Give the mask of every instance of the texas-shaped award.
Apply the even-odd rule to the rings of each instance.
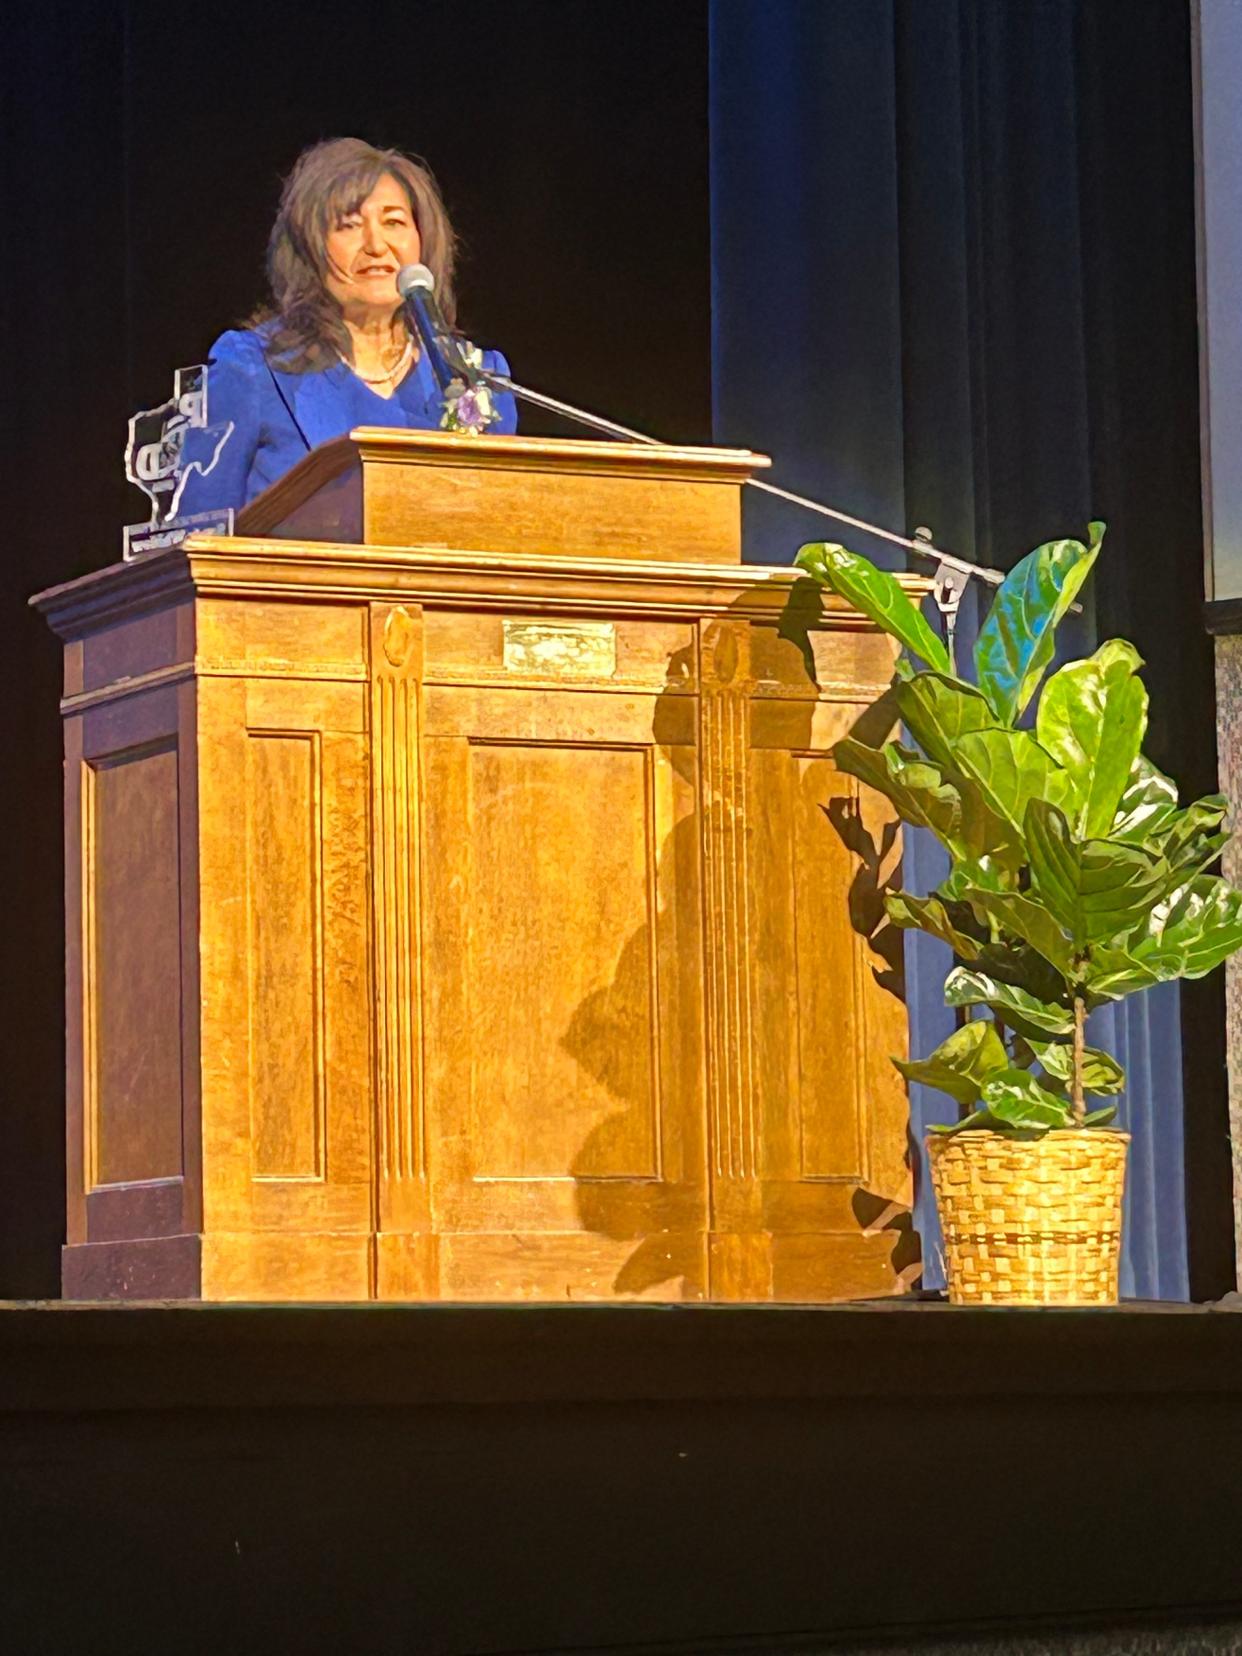
[[[152,409],[136,412],[129,421],[125,460],[126,478],[149,497],[153,509],[149,522],[123,528],[123,556],[127,561],[178,545],[191,530],[232,533],[233,509],[179,515],[177,505],[182,479],[182,451],[188,430],[204,429],[212,440],[205,463],[194,462],[204,473],[211,469],[232,432],[232,423],[213,429],[208,424],[208,366],[197,365],[176,370],[172,398]]]

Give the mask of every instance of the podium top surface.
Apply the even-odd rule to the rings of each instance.
[[[504,435],[472,435],[448,431],[358,426],[345,435],[316,448],[239,514],[241,533],[264,533],[291,500],[300,500],[340,475],[362,464],[467,468],[471,470],[688,480],[742,486],[754,472],[770,467],[770,457],[747,450],[712,446],[683,446]]]
[[[238,535],[355,543],[373,546],[436,545],[491,552],[724,563],[740,562],[740,490],[751,474],[770,465],[768,457],[737,449],[671,446],[361,427],[314,450],[237,515]]]

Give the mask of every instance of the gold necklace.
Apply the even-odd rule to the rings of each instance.
[[[413,339],[408,337],[404,349],[394,367],[382,375],[373,377],[362,374],[355,364],[349,361],[338,352],[338,357],[345,366],[367,385],[379,385],[395,380],[407,366],[413,354]]]

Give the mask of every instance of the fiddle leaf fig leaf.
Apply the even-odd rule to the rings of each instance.
[[[1007,825],[1019,846],[1023,844],[1026,809],[1031,800],[1049,800],[1063,806],[1071,804],[1075,790],[1072,779],[1028,731],[993,728],[965,734],[954,744],[958,764],[965,777],[977,786],[988,808]]]
[[[919,898],[900,892],[889,894],[885,899],[885,909],[891,921],[902,929],[920,929],[948,944],[959,957],[965,960],[974,960],[978,956],[980,945],[979,941],[960,929],[951,916],[944,902],[934,896]]]
[[[1069,1010],[1054,1003],[1044,1001],[1020,987],[1002,981],[991,974],[965,967],[955,967],[946,980],[945,999],[949,1006],[987,1005],[1000,1015],[1007,1025],[1028,1039],[1045,1039],[1050,1035],[1066,1035],[1072,1033],[1073,1017]]]
[[[1171,820],[1161,843],[1161,852],[1174,871],[1187,876],[1200,872],[1218,858],[1232,836],[1218,831],[1229,806],[1223,795],[1213,795],[1195,802],[1179,813]]]
[[[1033,892],[1069,934],[1076,952],[1127,933],[1140,923],[1169,887],[1169,865],[1134,845],[1108,840],[1075,840],[1062,811],[1042,799],[1033,799],[1027,807],[1026,830]]]
[[[1220,858],[1224,848],[1233,838],[1232,833],[1197,836],[1187,842],[1175,852],[1170,862],[1171,872],[1179,883],[1202,873]]]
[[[1086,1092],[1099,1095],[1117,1094],[1125,1089],[1125,1073],[1118,1061],[1102,1049],[1086,1047],[1084,1051],[1083,1082]],[[1057,1042],[1030,1042],[1032,1050],[1045,1072],[1059,1082],[1067,1084],[1071,1081],[1073,1064],[1072,1048],[1070,1044]]]
[[[893,803],[903,820],[915,826],[928,828],[951,849],[959,843],[960,805],[957,792],[945,783],[936,769],[892,742],[877,750],[847,737],[835,745],[832,755],[839,769],[852,775],[883,794]]]
[[[956,860],[947,879],[943,881],[938,889],[939,895],[946,901],[962,901],[967,892],[976,889],[1000,892],[1012,890],[1016,885],[1016,870],[1019,865],[997,855],[985,854],[981,856],[967,855]]]
[[[1066,976],[1029,945],[1002,938],[981,948],[978,960],[973,963],[973,969],[1006,984],[1022,990],[1050,1006],[1059,1006],[1067,992]]]
[[[1073,1125],[1073,1115],[1068,1101],[1045,1088],[1026,1070],[1009,1068],[989,1079],[983,1089],[981,1100],[988,1113],[998,1125],[1014,1130],[1029,1132],[1041,1132],[1056,1128],[1065,1128]]]
[[[1044,906],[1029,896],[1015,892],[996,893],[972,888],[964,894],[966,899],[982,910],[1002,927],[1021,938],[1054,967],[1063,978],[1073,980],[1074,964],[1071,942],[1058,922]]]
[[[1173,892],[1151,912],[1144,935],[1128,941],[1127,952],[1136,964],[1162,982],[1175,977],[1196,978],[1206,975],[1242,945],[1242,894],[1221,877],[1198,876]]]
[[[1093,947],[1083,977],[1083,985],[1094,1002],[1119,1000],[1131,993],[1148,988],[1161,981],[1157,973],[1137,960],[1122,947]]]
[[[1088,545],[1074,540],[1057,540],[1036,548],[1016,565],[999,588],[988,617],[979,632],[974,654],[978,684],[999,717],[1010,725],[1026,707],[1053,655],[1055,630],[1075,599],[1097,557],[1105,528],[1103,522],[1090,523]]]
[[[1134,843],[1163,856],[1173,874],[1189,879],[1217,860],[1231,836],[1220,830],[1229,804],[1220,794],[1205,797],[1179,810],[1175,785],[1140,755],[1107,838]]]
[[[955,745],[959,737],[967,733],[996,726],[996,716],[986,698],[971,685],[941,673],[923,672],[897,687],[895,698],[899,713],[910,733],[929,758],[950,778],[956,769]]]
[[[810,543],[800,548],[794,563],[821,583],[831,588],[933,669],[949,675],[952,667],[944,644],[892,574],[877,567],[867,559],[835,543]]]
[[[921,1083],[945,1092],[962,1104],[969,1105],[977,1101],[988,1078],[1008,1067],[1009,1061],[1003,1044],[992,1022],[986,1019],[979,1019],[966,1024],[952,1034],[926,1059],[919,1061],[893,1060],[895,1066],[908,1081]]]
[[[951,1135],[965,1130],[990,1129],[995,1125],[986,1109],[979,1109],[972,1112],[957,1122],[949,1124],[930,1124],[930,1131],[945,1135]]]
[[[1242,894],[1220,877],[1200,875],[1180,886],[1154,907],[1140,931],[1111,946],[1092,950],[1084,984],[1092,996],[1113,1001],[1159,982],[1185,977],[1194,978],[1205,976],[1242,945]]]
[[[1103,1127],[1116,1118],[1118,1112],[1116,1106],[1107,1106],[1088,1113],[1083,1117],[1081,1124],[1083,1128]]]
[[[1171,825],[1170,842],[1177,845],[1197,834],[1213,832],[1219,828],[1229,810],[1229,802],[1222,793],[1204,797],[1183,809]]]
[[[967,859],[974,865],[993,870],[996,877],[1003,877],[1003,885],[1006,890],[1015,884],[1014,874],[1026,862],[1026,848],[1020,830],[992,807],[985,791],[977,782],[965,776],[956,775],[950,780],[961,800],[961,837]],[[988,887],[989,880],[985,872],[977,882]]]
[[[1036,725],[1037,739],[1072,778],[1076,797],[1070,820],[1075,832],[1084,837],[1103,837],[1109,833],[1140,749],[1147,723],[1147,691],[1136,674],[1143,663],[1131,644],[1115,639],[1103,645],[1087,660],[1069,663],[1051,677],[1040,695]]]
[[[1119,802],[1116,815],[1106,837],[1134,843],[1148,843],[1152,837],[1166,831],[1178,816],[1178,792],[1175,783],[1140,753],[1135,760],[1125,789]]]

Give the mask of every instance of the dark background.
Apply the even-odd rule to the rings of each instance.
[[[1151,665],[1153,757],[1196,793],[1215,786],[1211,648],[1199,625],[1198,421],[1188,14],[1181,0],[721,0],[711,31],[706,0],[359,1],[345,11],[278,3],[169,7],[146,0],[45,1],[6,20],[0,33],[1,202],[0,363],[4,521],[0,664],[6,786],[1,830],[0,1297],[55,1295],[63,1227],[63,1027],[58,646],[25,599],[119,556],[121,525],[146,515],[120,469],[127,415],[168,396],[172,376],[261,298],[263,247],[283,174],[306,143],[347,132],[423,154],[433,166],[464,241],[461,321],[476,340],[504,348],[518,378],[674,440],[699,441],[718,440],[771,442],[763,386],[776,386],[764,312],[768,244],[745,217],[763,199],[805,213],[807,238],[831,236],[854,282],[804,282],[808,379],[835,392],[831,418],[776,454],[792,487],[831,486],[847,509],[881,511],[896,477],[910,527],[929,520],[962,552],[1006,564],[1047,534],[1080,532],[1084,496],[1108,520],[1118,548],[1096,585],[1099,636],[1131,635]],[[1219,981],[1184,999],[1191,1294],[1208,1298],[1232,1286],[1228,1144]],[[821,111],[775,98],[753,192],[734,190],[711,260],[712,167],[772,84],[746,85],[738,20],[773,41],[788,29],[835,68],[834,105]],[[868,121],[892,124],[893,193],[877,201],[847,154]],[[854,253],[864,247],[901,265],[890,326],[876,324],[874,273]],[[824,225],[796,183],[831,153],[839,218]],[[902,394],[892,457],[868,386],[888,375]],[[710,95],[711,42],[736,43]],[[944,409],[963,374],[961,437]],[[881,108],[876,43],[894,72]],[[947,248],[951,212],[967,226],[956,253]],[[817,355],[816,318],[840,349]],[[1063,234],[1072,166],[1074,237]],[[827,451],[842,475],[814,470]]]

